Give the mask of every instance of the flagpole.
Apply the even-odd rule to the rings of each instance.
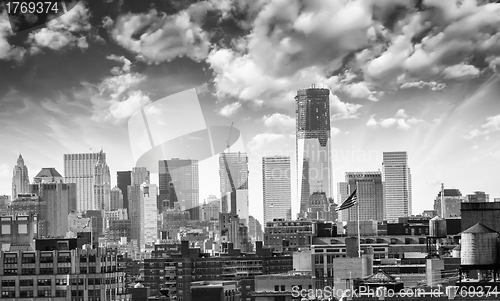
[[[361,257],[361,243],[360,236],[361,238],[360,231],[360,200],[361,199],[357,198],[357,223],[358,241],[358,255],[360,259]],[[356,181],[356,193],[358,193],[358,181]]]

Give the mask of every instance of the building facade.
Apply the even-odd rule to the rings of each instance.
[[[111,180],[110,171],[105,159],[105,155],[104,157],[102,149],[99,155],[98,160],[95,167],[94,178],[94,200],[98,207],[98,209],[105,210],[109,210],[110,202],[111,184]]]
[[[465,199],[461,193],[458,189],[444,189],[443,199],[445,206],[445,211],[443,216],[441,206],[441,190],[434,201],[434,209],[437,213],[437,215],[443,218],[457,217],[461,217],[461,204]]]
[[[178,203],[181,209],[189,212],[192,220],[200,220],[199,189],[199,177],[198,160],[184,159],[175,158],[170,160],[165,160],[159,161],[159,186],[158,209],[161,213],[165,209],[169,209],[174,208],[174,203]]]
[[[409,216],[413,213],[411,212],[412,204],[411,179],[410,169],[408,165],[408,157],[406,152],[383,152],[382,180],[384,183],[384,189],[385,219],[389,221],[394,221],[398,219],[396,218]]]
[[[88,210],[94,210],[99,208],[98,204],[94,198],[94,179],[97,163],[100,158],[105,161],[106,157],[106,153],[98,153],[65,154],[64,155],[64,174],[66,183],[75,183],[77,191],[77,211],[82,212]]]
[[[357,190],[357,205],[345,210],[341,211],[342,217],[342,221],[357,221],[357,206],[359,205],[360,220],[366,221],[373,220],[380,221],[384,220],[384,200],[382,178],[381,172],[347,172],[345,175],[345,182],[339,183],[338,184],[340,194],[339,205],[355,190]]]
[[[275,156],[273,157],[262,157],[262,164],[263,190],[263,196],[264,222],[272,221],[275,219],[287,219],[291,211],[291,172],[290,157],[282,156]]]
[[[65,183],[41,183],[30,185],[31,192],[37,194],[46,205],[46,214],[39,217],[39,219],[44,221],[46,231],[45,235],[49,237],[64,237],[69,230],[68,219],[68,214],[71,212],[76,210],[77,202],[77,191],[76,184],[72,183],[67,184]]]
[[[24,194],[29,192],[29,184],[28,167],[24,164],[24,160],[21,154],[20,154],[17,160],[17,164],[15,166],[13,170],[12,187],[12,200],[16,199],[18,194]]]
[[[227,213],[237,214],[240,210],[248,212],[248,208],[241,208],[241,206],[248,206],[248,177],[249,173],[248,164],[248,157],[246,153],[239,152],[235,153],[219,153],[219,166],[220,184],[221,200],[222,212]]]
[[[128,210],[128,191],[127,187],[132,184],[131,183],[132,175],[131,176],[132,171],[117,171],[117,187],[122,191],[123,197],[123,208],[127,208]]]
[[[122,190],[117,186],[111,190],[110,195],[110,202],[109,206],[106,206],[105,210],[115,210],[124,208],[124,200]]]
[[[158,238],[158,228],[157,221],[158,217],[157,202],[157,188],[156,184],[141,184],[140,203],[140,231],[138,239],[138,243],[141,251],[146,249],[149,245],[152,249],[152,247]]]
[[[296,149],[298,197],[300,201],[300,213],[306,213],[309,206],[310,196],[315,192],[324,192],[328,198],[333,198],[332,179],[331,152],[330,139],[331,139],[330,124],[329,89],[314,88],[299,90],[295,98],[296,102]]]

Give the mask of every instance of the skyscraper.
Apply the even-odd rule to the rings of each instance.
[[[148,245],[152,248],[158,237],[157,232],[158,231],[157,226],[158,213],[157,206],[157,186],[154,184],[145,183],[140,186],[140,233],[138,241],[139,246],[141,251],[145,249]]]
[[[219,168],[220,182],[221,202],[222,212],[229,213],[236,215],[240,212],[246,212],[245,215],[248,213],[248,177],[249,173],[248,164],[248,157],[246,153],[238,152],[233,153],[219,153]],[[240,216],[241,219],[246,219],[244,223],[248,223],[248,216],[244,216]]]
[[[375,220],[380,221],[384,220],[384,202],[383,193],[382,174],[379,172],[347,172],[345,175],[345,182],[338,183],[339,189],[339,205],[357,188],[357,201],[359,205],[360,220],[362,221]],[[346,210],[341,211],[342,217],[342,221],[353,221],[357,220],[357,205]]]
[[[128,185],[131,185],[131,180],[132,176],[131,175],[132,171],[118,171],[117,174],[117,187],[121,189],[123,196],[123,208],[129,209],[128,198],[128,188],[127,190]]]
[[[111,178],[109,168],[106,162],[105,157],[102,150],[101,150],[98,157],[98,160],[95,167],[94,178],[94,201],[97,205],[98,209],[105,210],[107,206],[108,208],[110,203],[111,183]]]
[[[411,187],[411,178],[410,169],[408,166],[408,158],[406,152],[383,152],[383,169],[382,180],[384,184],[385,219],[389,221],[396,221],[400,217],[406,217],[411,215],[412,198]]]
[[[96,169],[96,165],[100,156],[102,160],[106,161],[106,154],[101,152],[99,153],[66,154],[64,156],[64,174],[66,183],[76,183],[77,191],[77,211],[82,212],[88,210],[94,210],[98,208],[98,204],[94,199],[94,177]]]
[[[300,212],[303,213],[307,212],[311,195],[316,192],[324,192],[327,198],[333,198],[332,179],[331,152],[330,139],[331,137],[330,122],[329,96],[330,92],[328,89],[314,88],[299,90],[295,98],[296,102],[296,147],[297,163],[298,195],[300,202]]]
[[[145,183],[150,183],[150,172],[145,168],[147,167],[135,167],[132,169],[131,176],[131,185],[141,185]]]
[[[161,212],[164,209],[174,208],[174,203],[178,203],[182,211],[190,211],[190,218],[193,220],[200,220],[199,189],[199,177],[198,160],[174,158],[170,160],[163,160],[159,161],[159,189],[158,208]]]
[[[38,182],[40,183],[30,185],[30,189],[32,193],[36,193],[46,205],[46,212],[39,216],[39,219],[44,219],[46,235],[52,237],[64,237],[67,231],[69,231],[68,218],[68,214],[72,211],[76,209],[77,202],[76,201],[76,193],[77,191],[76,184],[72,183],[69,184],[58,182],[49,183],[45,182]]]
[[[273,157],[262,157],[262,164],[263,188],[263,195],[264,223],[270,222],[274,219],[286,219],[288,216],[291,209],[291,182],[290,171],[291,167],[290,162],[290,157],[282,156],[275,156]]]
[[[439,191],[438,195],[434,201],[434,210],[436,210],[438,216],[444,218],[461,217],[461,203],[465,201],[465,197],[463,197],[459,189],[444,189],[443,187],[444,195],[443,193],[444,207],[445,211],[443,215],[442,211],[441,200],[441,195],[442,191]]]
[[[24,160],[21,154],[20,154],[17,160],[17,164],[15,166],[13,170],[12,187],[12,200],[16,199],[18,194],[24,194],[29,192],[29,182],[28,169],[26,165],[24,164]]]
[[[106,206],[105,210],[115,210],[119,209],[124,208],[123,205],[124,202],[122,190],[118,187],[116,186],[111,190],[110,197],[110,202],[109,206]]]

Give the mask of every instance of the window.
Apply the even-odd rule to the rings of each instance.
[[[15,291],[2,291],[2,298],[14,298],[15,296]]]
[[[35,275],[35,269],[33,268],[22,268],[21,273],[23,275]]]
[[[18,270],[16,269],[4,269],[4,275],[16,275],[18,274]]]
[[[17,264],[17,254],[5,254],[4,260],[4,264]]]
[[[21,235],[27,235],[28,233],[28,225],[26,224],[19,224],[18,227],[18,234]]]
[[[281,289],[279,290],[284,291],[285,291],[285,285],[281,285]]]
[[[22,257],[22,263],[35,263],[35,254],[31,253],[24,253]]]
[[[15,287],[15,280],[2,280],[2,286],[5,287]]]
[[[33,297],[33,290],[21,290],[20,293],[20,297],[23,298],[29,298]]]
[[[40,268],[40,274],[44,275],[53,274],[53,270],[55,269],[52,268]]]
[[[38,290],[38,297],[51,297],[51,290]]]
[[[37,282],[38,286],[51,286],[51,279],[38,279]]]
[[[55,284],[58,285],[67,285],[67,279],[65,278],[58,278],[56,279],[55,280]]]
[[[65,290],[56,290],[56,297],[66,297],[67,295],[67,291]]]
[[[1,234],[4,235],[11,235],[11,225],[9,224],[2,224],[1,227]]]
[[[279,286],[277,285],[275,285],[275,291],[279,291]]]
[[[33,279],[22,279],[19,281],[20,285],[21,286],[33,286]]]

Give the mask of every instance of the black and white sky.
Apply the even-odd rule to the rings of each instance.
[[[500,4],[494,1],[456,0],[403,1],[399,0],[244,0],[171,1],[93,0],[79,2],[67,14],[33,30],[13,34],[4,7],[0,9],[0,194],[10,194],[13,165],[21,151],[32,177],[43,167],[54,167],[63,174],[63,154],[104,150],[115,182],[117,170],[129,170],[134,166],[127,130],[127,119],[140,108],[170,94],[196,88],[209,125],[229,125],[233,122],[241,132],[245,150],[250,154],[250,213],[260,218],[262,214],[262,194],[261,155],[295,154],[295,117],[294,96],[297,90],[315,85],[331,89],[332,158],[335,183],[342,181],[346,171],[373,171],[381,168],[382,151],[407,151],[412,174],[414,215],[430,209],[442,183],[448,188],[459,188],[464,195],[479,189],[500,198],[500,83],[498,75],[500,64]],[[200,198],[218,194],[217,170],[201,171]]]

